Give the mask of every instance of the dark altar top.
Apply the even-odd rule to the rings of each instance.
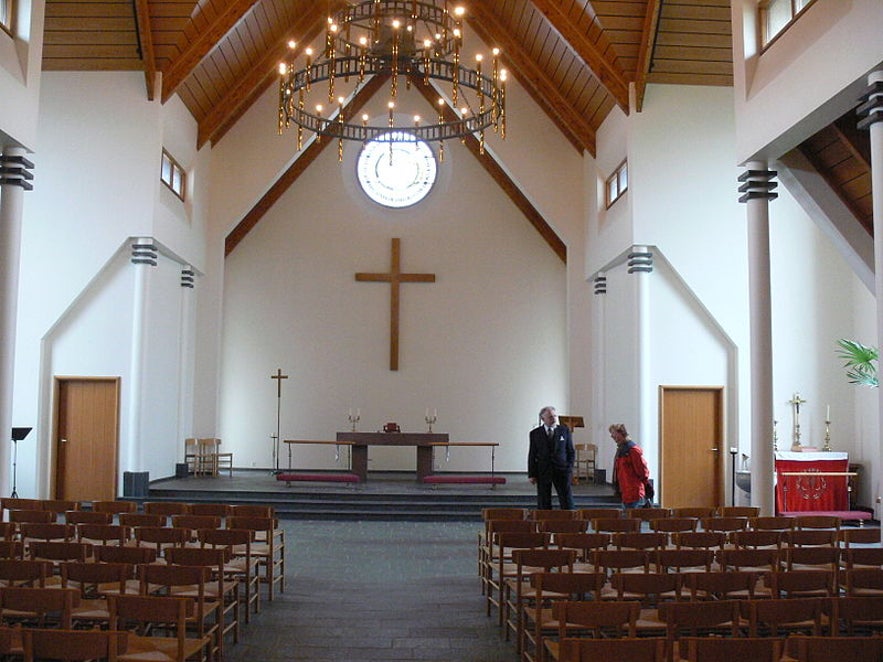
[[[336,437],[337,441],[352,442],[352,472],[358,475],[363,482],[367,479],[367,470],[368,460],[367,447],[371,445],[394,446],[417,446],[417,480],[422,482],[424,477],[432,473],[433,445],[449,443],[449,435],[444,433],[373,432],[337,432]]]

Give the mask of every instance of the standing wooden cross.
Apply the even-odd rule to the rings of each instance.
[[[436,276],[430,273],[401,273],[401,257],[400,238],[392,238],[392,246],[391,267],[389,273],[355,273],[355,281],[366,282],[387,282],[391,285],[390,336],[390,371],[398,371],[399,336],[400,284],[412,282],[435,282]]]
[[[274,469],[277,473],[280,469],[279,464],[280,423],[281,419],[281,388],[283,379],[288,379],[288,375],[283,375],[281,368],[277,368],[277,373],[271,376],[272,379],[277,381],[277,392],[276,433],[273,445],[273,459]],[[291,450],[289,445],[289,469],[291,462],[290,454]]]

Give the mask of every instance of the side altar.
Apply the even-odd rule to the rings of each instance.
[[[776,489],[776,510],[781,513],[815,512],[841,512],[849,510],[849,494],[848,481],[851,474],[848,470],[848,456],[847,452],[827,451],[816,452],[810,451],[787,452],[779,451],[775,453]]]
[[[345,442],[351,446],[351,472],[359,476],[361,481],[367,480],[368,462],[368,446],[415,446],[417,458],[417,482],[423,482],[425,477],[431,474],[433,469],[433,450],[435,446],[449,443],[449,435],[444,433],[371,432],[355,432],[349,431],[336,433],[337,442]]]

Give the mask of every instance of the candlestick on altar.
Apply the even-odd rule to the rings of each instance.
[[[437,422],[437,409],[433,409],[433,413],[431,415],[428,407],[425,414],[425,421],[428,426],[428,433],[432,433],[432,425]]]
[[[830,415],[829,410],[825,422],[825,442],[822,450],[827,452],[832,450],[830,443]]]
[[[787,402],[792,405],[793,416],[792,445],[791,451],[801,451],[800,435],[801,437],[799,418],[801,404],[806,403],[806,400],[801,399],[798,393],[795,393],[792,398],[793,399]]]
[[[356,431],[356,425],[360,420],[360,410],[358,407],[354,414],[352,409],[349,410],[348,419],[351,425],[351,431],[354,432]]]

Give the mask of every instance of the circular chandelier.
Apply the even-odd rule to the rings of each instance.
[[[414,85],[431,85],[431,80],[450,84],[449,100],[439,97],[434,117],[427,121],[416,115],[407,130],[419,140],[439,143],[439,158],[444,160],[444,141],[478,134],[480,152],[484,152],[484,131],[490,128],[505,139],[505,96],[507,72],[499,66],[499,49],[493,49],[489,72],[483,70],[483,55],[475,55],[474,68],[462,64],[464,8],[458,7],[449,12],[447,2],[406,0],[361,0],[347,5],[328,19],[323,52],[314,58],[313,48],[304,48],[305,64],[300,68],[296,67],[297,43],[289,42],[291,58],[279,65],[280,82],[278,120],[279,133],[293,124],[297,126],[297,149],[302,149],[304,129],[311,131],[320,139],[324,136],[338,138],[338,157],[342,161],[343,141],[389,140],[395,125],[401,77],[407,89]],[[335,86],[346,87],[356,81],[350,100],[376,75],[389,79],[388,116],[383,124],[369,124],[369,116],[353,117],[347,110],[347,98],[336,93]],[[309,98],[317,83],[326,83],[317,103]]]

